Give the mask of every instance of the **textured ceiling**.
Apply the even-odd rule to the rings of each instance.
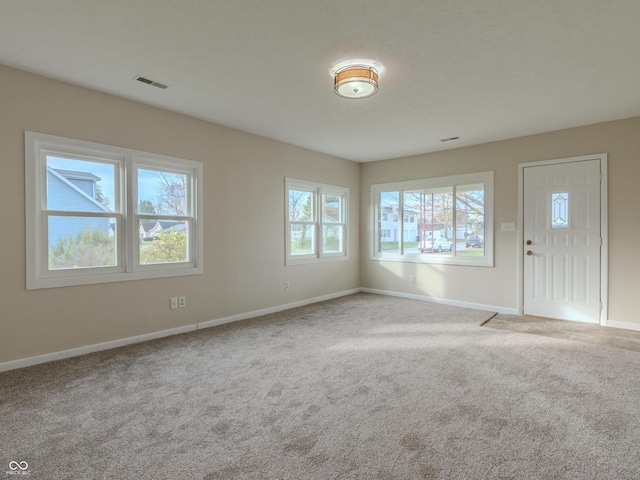
[[[339,0],[10,0],[0,0],[0,63],[99,90],[354,161],[369,161],[416,154],[640,115],[640,0]],[[347,100],[334,95],[331,70],[351,60],[372,60],[381,71],[378,94],[364,100]],[[170,86],[164,91],[132,80],[138,73]],[[443,144],[439,139],[456,136],[461,139]]]

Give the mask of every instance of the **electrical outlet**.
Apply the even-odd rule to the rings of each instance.
[[[285,283],[285,291],[291,290],[290,289],[290,283],[291,282],[287,281]]]
[[[410,284],[415,284],[415,276],[413,275],[412,274],[409,278]]]
[[[180,296],[182,297],[178,297],[178,306],[179,308],[183,308],[186,307],[186,297],[184,296]]]
[[[177,309],[178,307],[178,298],[176,297],[171,297],[170,300],[170,308],[173,309]]]

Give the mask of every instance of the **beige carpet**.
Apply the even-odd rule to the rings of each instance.
[[[499,314],[482,325],[486,327],[544,336],[561,339],[569,339],[574,341],[640,352],[640,332],[617,328],[612,328],[596,324],[552,319],[529,316],[516,316]]]
[[[359,294],[260,318],[11,372],[0,374],[0,476],[12,461],[27,461],[33,479],[518,479],[640,479],[640,353],[481,327],[491,313],[383,296]]]

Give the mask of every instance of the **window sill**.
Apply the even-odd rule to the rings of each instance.
[[[343,261],[349,260],[349,255],[336,255],[334,256],[313,257],[291,258],[291,257],[286,259],[286,266],[299,265],[305,265],[330,262]]]
[[[391,262],[412,263],[447,265],[451,265],[481,267],[494,267],[493,259],[489,257],[475,258],[471,257],[469,258],[440,256],[430,256],[410,255],[388,254],[383,256],[373,256],[369,259],[373,261],[387,261]]]
[[[188,267],[184,268],[161,269],[124,273],[85,275],[68,275],[57,277],[51,277],[37,278],[32,282],[27,284],[27,290],[31,290],[62,287],[88,285],[150,279],[181,276],[198,275],[203,273],[203,269],[199,267]]]

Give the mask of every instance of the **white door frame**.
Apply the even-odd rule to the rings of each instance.
[[[601,170],[600,204],[601,232],[602,242],[600,264],[600,297],[602,304],[599,321],[600,325],[607,325],[608,317],[608,226],[607,177],[607,163],[608,157],[606,153],[533,162],[522,163],[518,165],[518,246],[517,250],[518,260],[518,287],[517,296],[518,314],[522,317],[524,310],[524,223],[524,167],[531,167],[584,161],[589,160],[600,160]]]

